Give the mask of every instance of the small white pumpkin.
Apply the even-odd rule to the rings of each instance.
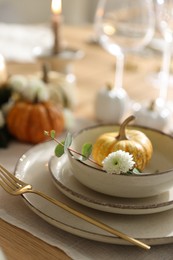
[[[61,104],[63,106],[61,107],[72,109],[76,104],[76,90],[75,92],[76,86],[76,81],[73,75],[65,75],[61,73],[54,71],[48,71],[45,70],[41,73],[39,73],[38,77],[41,79],[46,83],[50,98],[50,100],[57,104]]]
[[[127,111],[129,103],[129,99],[127,94],[125,90],[122,88],[116,90],[112,89],[110,85],[108,85],[105,87],[100,89],[100,90],[97,94],[95,102],[95,110],[96,118],[101,121],[105,123],[119,123],[122,118]]]
[[[136,119],[135,118],[135,123],[139,125],[153,128],[161,130],[163,130],[167,127],[170,120],[170,113],[168,109],[166,108],[160,108],[155,105],[155,101],[153,101],[148,105],[142,105],[138,103],[134,104],[133,108],[134,112],[135,113],[133,113]]]

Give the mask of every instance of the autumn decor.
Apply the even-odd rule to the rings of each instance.
[[[56,106],[50,102],[34,103],[23,101],[21,101],[16,103],[8,113],[7,122],[8,128],[11,134],[20,141],[27,142],[35,144],[46,140],[46,136],[44,134],[44,130],[48,130],[55,129],[57,135],[61,134],[64,129],[64,119],[62,111]]]
[[[136,121],[135,119],[136,124],[141,126],[145,124],[146,127],[149,127],[161,130],[161,131],[165,130],[168,126],[171,120],[171,114],[170,110],[166,107],[161,107],[158,102],[158,105],[156,100],[153,100],[148,103],[145,104],[137,103],[133,106],[134,111],[133,113],[136,119]]]
[[[70,173],[83,185],[92,190],[111,196],[126,198],[145,198],[158,195],[164,192],[168,192],[172,188],[173,182],[173,162],[172,158],[173,150],[173,138],[172,136],[155,129],[132,125],[127,127],[127,125],[135,116],[130,116],[121,125],[109,124],[101,124],[83,128],[73,134],[68,133],[64,141],[59,142],[55,135],[55,131],[46,132],[46,134],[54,140],[57,144],[55,147],[55,154],[58,158],[58,161],[55,157],[51,157],[50,163],[52,171],[57,175],[57,166],[62,161],[59,157],[63,156],[62,160],[67,166]],[[99,166],[92,156],[95,147],[97,153],[104,153],[104,148],[110,152],[102,161]],[[145,162],[151,158],[145,169],[142,171],[139,162],[135,160],[135,156],[138,160],[138,153],[145,158]],[[104,134],[103,142],[101,142],[99,147],[97,141]],[[107,139],[108,133],[113,133],[111,137]],[[140,214],[139,211],[137,212],[135,207],[135,213]],[[110,144],[110,139],[112,140],[112,147]],[[106,149],[108,145],[111,149]],[[114,144],[118,144],[119,148]],[[94,147],[96,143],[98,146]]]
[[[127,124],[131,121],[134,120],[134,116],[129,116],[120,126],[119,132],[104,133],[98,138],[93,146],[93,148],[92,155],[94,160],[100,165],[102,165],[103,160],[111,153],[120,150],[127,152],[133,155],[134,160],[135,162],[135,166],[138,170],[142,171],[151,158],[153,150],[151,141],[149,139],[144,133],[138,130],[132,129],[126,129]]]
[[[48,65],[44,64],[41,71],[34,74],[28,75],[17,74],[9,75],[2,82],[0,78],[0,148],[6,147],[9,141],[13,137],[20,141],[27,142],[35,144],[43,141],[49,138],[44,135],[44,131],[49,131],[55,129],[57,137],[65,129],[71,129],[74,125],[74,117],[72,111],[71,111],[75,104],[75,98],[76,96],[74,91],[75,83],[75,79],[73,78],[54,71],[50,71]]]
[[[111,84],[107,84],[107,85],[101,88],[98,92],[96,96],[95,105],[95,110],[96,118],[100,121],[104,123],[119,123],[121,119],[128,110],[129,106],[129,99],[127,94],[124,90],[123,88],[118,89],[114,89]]]
[[[65,108],[72,109],[75,107],[76,101],[75,82],[73,78],[69,77],[69,75],[65,75],[61,73],[54,71],[49,71],[47,67],[45,65],[42,72],[39,76],[47,86],[47,87],[49,94],[50,101],[51,101],[57,104],[57,103],[62,105],[61,106]]]
[[[15,94],[15,100],[12,106],[9,110],[7,114],[7,126],[9,131],[11,135],[15,137],[17,140],[34,144],[41,142],[47,139],[44,133],[45,130],[49,131],[54,128],[58,136],[64,129],[64,115],[59,104],[53,104],[49,99],[49,94],[48,89],[45,83],[41,80],[37,78],[33,77],[26,77],[19,75],[15,75],[9,79],[9,83],[12,89]]]

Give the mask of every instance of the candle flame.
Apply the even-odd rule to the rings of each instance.
[[[60,14],[62,9],[62,5],[61,0],[52,0],[52,3],[51,8],[53,13],[56,14]]]

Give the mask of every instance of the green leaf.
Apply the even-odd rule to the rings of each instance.
[[[55,130],[51,130],[50,133],[51,138],[54,139],[56,134]]]
[[[64,151],[68,151],[67,150],[70,146],[72,142],[72,134],[68,132],[64,143]]]
[[[133,171],[134,174],[140,174],[140,171],[136,168],[134,168]]]
[[[92,152],[92,144],[86,143],[82,146],[82,160],[87,160],[91,154]]]
[[[55,147],[55,154],[57,157],[61,157],[64,153],[64,141],[62,142]]]
[[[127,174],[140,174],[140,171],[136,168],[135,168],[132,170],[127,171],[126,175]]]
[[[125,173],[122,174],[132,175],[133,173],[134,172],[130,170]]]

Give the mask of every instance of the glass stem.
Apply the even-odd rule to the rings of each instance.
[[[162,66],[160,74],[161,78],[161,84],[160,88],[159,99],[162,105],[166,105],[165,104],[167,97],[167,95],[169,84],[170,69],[171,55],[171,43],[165,41],[164,51],[163,53],[163,57]]]
[[[115,82],[114,89],[118,90],[123,87],[123,79],[124,63],[124,55],[121,51],[116,57],[116,63],[115,78]]]

